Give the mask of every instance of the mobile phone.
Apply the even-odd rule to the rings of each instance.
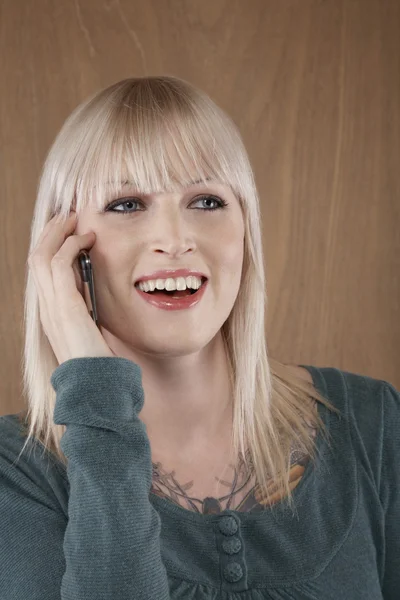
[[[97,315],[96,302],[95,298],[93,269],[88,251],[83,250],[79,253],[78,260],[79,266],[84,292],[84,298],[89,312],[97,327],[99,327]]]

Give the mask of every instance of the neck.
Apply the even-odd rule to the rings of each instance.
[[[111,339],[106,330],[103,334],[115,354],[130,359],[141,367],[145,401],[139,417],[145,425],[152,449],[156,453],[166,457],[183,456],[193,456],[193,453],[214,447],[216,451],[222,447],[229,448],[232,428],[232,392],[230,387],[227,357],[220,331],[209,344],[199,352],[184,356],[167,357],[134,352],[130,349],[118,347],[119,340]]]

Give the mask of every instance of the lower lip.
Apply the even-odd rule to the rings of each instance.
[[[202,285],[196,293],[183,297],[175,299],[171,296],[168,300],[159,298],[143,291],[136,287],[137,291],[146,302],[158,308],[169,311],[187,309],[192,307],[199,303],[204,294],[208,281],[207,279]]]

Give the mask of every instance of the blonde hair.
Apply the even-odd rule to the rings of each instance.
[[[42,170],[32,223],[29,255],[34,248],[47,222],[58,212],[66,219],[72,206],[79,212],[89,203],[95,203],[100,211],[111,194],[114,198],[121,190],[121,182],[130,181],[141,194],[175,190],[192,182],[193,174],[206,185],[209,177],[230,186],[240,203],[245,224],[244,253],[241,284],[233,309],[221,329],[229,364],[234,403],[232,441],[235,456],[242,456],[247,468],[254,468],[260,502],[271,505],[279,490],[293,507],[292,490],[298,482],[290,480],[290,459],[293,441],[299,450],[315,460],[316,445],[308,427],[313,427],[327,438],[326,428],[316,409],[316,401],[338,412],[310,383],[296,374],[293,368],[268,358],[265,334],[265,313],[267,304],[258,195],[246,150],[235,124],[207,95],[187,82],[171,75],[124,79],[97,93],[76,108],[63,125],[50,150]],[[49,379],[59,364],[41,325],[37,292],[28,266],[25,295],[24,329],[23,388],[28,404],[20,419],[26,426],[27,438],[20,455],[33,437],[66,466],[67,460],[60,447],[60,441],[66,428],[53,422],[55,394]]]

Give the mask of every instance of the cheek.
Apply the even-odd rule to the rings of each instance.
[[[219,265],[222,285],[231,285],[236,291],[240,284],[242,271],[244,248],[243,237],[230,233],[225,236],[219,238],[216,246],[215,265]]]
[[[93,268],[93,272],[97,283],[103,290],[107,289],[116,293],[116,287],[123,285],[130,284],[132,277],[132,266],[135,261],[135,254],[130,244],[128,244],[119,236],[107,236],[105,235],[97,238],[97,242],[90,253]]]
[[[218,247],[221,251],[221,255],[226,255],[231,262],[237,263],[238,259],[243,255],[244,243],[244,231],[242,225],[235,222],[232,222],[229,227],[223,229],[225,230],[218,233]]]
[[[132,235],[126,234],[120,230],[118,231],[112,231],[110,228],[106,231],[102,231],[96,232],[96,241],[93,247],[94,253],[105,262],[115,263],[123,265],[128,257],[132,257],[135,252],[135,243],[132,243]]]

